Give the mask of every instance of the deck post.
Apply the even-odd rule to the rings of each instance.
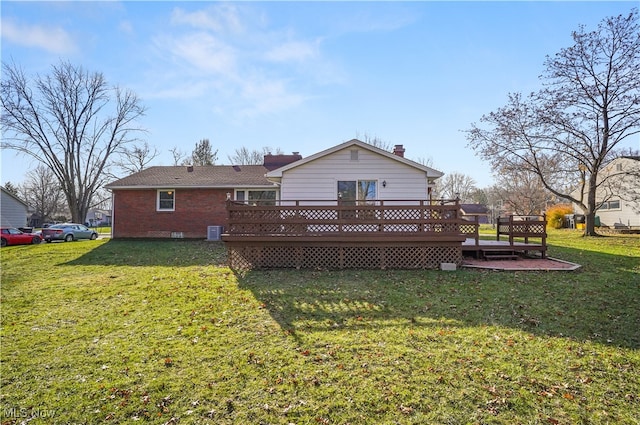
[[[513,221],[514,217],[515,216],[511,215],[509,217],[509,242],[510,246],[513,246],[514,242],[513,231]]]

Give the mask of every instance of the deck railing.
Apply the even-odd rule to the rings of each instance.
[[[228,222],[222,238],[228,247],[230,265],[235,268],[438,268],[443,263],[461,264],[463,248],[468,251],[480,251],[485,248],[479,236],[479,216],[463,218],[457,200],[382,200],[361,202],[334,200],[313,201],[309,200],[281,201],[268,200],[248,202],[227,201]],[[510,216],[499,218],[497,224],[497,241],[507,234],[509,248],[515,251],[539,250],[544,257],[546,249],[546,222],[544,216]],[[541,243],[528,245],[530,238],[541,238]],[[491,244],[491,250],[503,249]],[[464,243],[468,239],[474,240],[472,244]],[[518,244],[521,239],[526,246]]]
[[[232,235],[259,236],[263,235],[278,236],[322,236],[343,234],[353,237],[355,233],[366,235],[374,233],[383,233],[391,237],[388,233],[399,233],[422,236],[428,235],[439,236],[446,234],[460,234],[460,207],[455,201],[440,201],[436,203],[424,200],[407,200],[350,202],[344,201],[273,201],[249,202],[227,201],[228,221],[226,233]]]
[[[543,213],[542,215],[530,215],[526,216],[520,215],[512,215],[505,217],[498,217],[496,228],[496,240],[501,240],[501,236],[506,235],[510,244],[513,244],[516,238],[521,238],[525,243],[529,243],[529,238],[541,238],[544,242],[546,239],[546,217]]]
[[[479,215],[466,215],[460,222],[460,232],[465,235],[467,239],[474,239],[475,245],[479,245],[480,242],[479,231],[480,224]]]
[[[512,215],[505,217],[498,217],[496,225],[496,241],[500,241],[505,235],[508,239],[509,245],[514,246],[518,239],[526,244],[530,244],[530,238],[537,239],[538,248],[543,258],[546,256],[546,240],[547,236],[546,229],[546,214],[540,215]]]
[[[310,200],[275,200],[256,202],[227,201],[228,217],[227,226],[222,237],[229,247],[231,267],[242,268],[297,267],[306,268],[437,268],[442,263],[462,263],[461,244],[467,238],[461,231],[461,227],[466,225],[461,218],[460,206],[456,200],[381,200],[360,202],[337,200]]]

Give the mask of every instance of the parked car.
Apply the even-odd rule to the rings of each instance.
[[[32,244],[36,244],[41,242],[41,238],[37,235],[32,233],[26,233],[16,228],[2,227],[0,232],[1,238],[1,246],[4,247],[9,245]]]
[[[89,228],[84,225],[75,223],[63,223],[51,225],[47,228],[43,228],[42,231],[43,239],[48,243],[54,240],[61,240],[69,242],[79,239],[97,239],[98,235],[96,231]]]

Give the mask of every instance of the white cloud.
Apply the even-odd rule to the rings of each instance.
[[[221,4],[206,9],[193,12],[188,12],[180,8],[173,9],[171,19],[171,23],[175,25],[186,25],[201,29],[211,30],[217,32],[225,32],[238,33],[243,31],[244,27],[239,16],[237,8],[231,4]]]
[[[193,11],[177,7],[170,15],[170,25],[163,29],[163,33],[154,39],[154,51],[159,54],[160,61],[155,67],[154,76],[158,89],[154,91],[153,97],[205,99],[210,110],[227,117],[236,123],[296,108],[315,95],[315,91],[324,84],[334,84],[338,82],[333,65],[323,57],[321,49],[321,38],[307,39],[296,35],[295,31],[289,27],[275,27],[267,25],[268,19],[259,8],[230,4],[224,4]]]
[[[233,48],[214,36],[205,32],[193,33],[173,38],[164,38],[159,40],[159,45],[166,47],[175,60],[186,62],[185,65],[189,65],[195,68],[194,72],[199,71],[204,72],[206,77],[209,77],[211,73],[226,75],[233,75],[236,64],[236,55]]]
[[[412,24],[418,19],[413,9],[409,10],[398,9],[396,3],[380,3],[386,6],[391,6],[393,10],[389,10],[388,13],[380,13],[380,9],[376,8],[377,13],[373,13],[371,9],[363,9],[358,12],[351,15],[346,19],[335,24],[346,33],[379,32],[387,32],[396,30]]]
[[[72,38],[64,29],[60,27],[20,24],[8,19],[2,19],[1,31],[2,39],[15,44],[28,47],[39,48],[52,53],[63,54],[74,52],[77,48]]]
[[[124,20],[120,22],[118,27],[120,31],[126,34],[133,34],[134,32],[133,25],[130,21],[126,20]]]
[[[245,101],[245,106],[240,109],[239,115],[246,117],[251,117],[279,112],[285,110],[298,106],[305,100],[304,96],[290,91],[287,87],[284,81],[280,80],[267,79],[259,78],[246,79],[242,81],[241,93],[242,97]]]
[[[201,97],[203,93],[207,93],[210,89],[210,87],[205,81],[186,81],[179,85],[165,86],[157,82],[152,85],[147,84],[144,89],[143,93],[145,98],[154,99],[192,99]]]
[[[265,53],[265,58],[270,61],[279,62],[287,62],[291,61],[300,62],[315,58],[318,56],[318,43],[311,43],[300,41],[290,41],[275,46]]]

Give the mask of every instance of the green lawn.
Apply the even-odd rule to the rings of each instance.
[[[132,241],[104,240],[8,247],[1,250],[1,360],[0,423],[71,424],[123,423],[240,424],[640,424],[640,236],[581,238],[579,232],[564,230],[550,233],[550,255],[584,265],[577,272],[413,271],[266,271],[237,274],[225,266],[225,253],[222,244],[190,241]]]

